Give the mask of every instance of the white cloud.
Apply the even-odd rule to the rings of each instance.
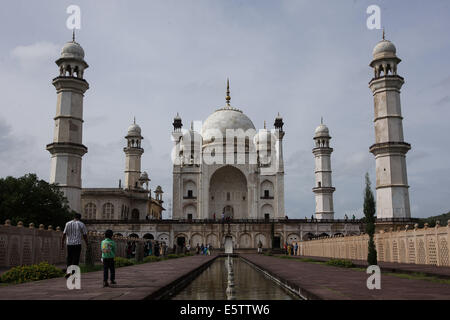
[[[11,56],[17,60],[22,67],[27,68],[38,68],[49,61],[54,61],[58,56],[60,52],[61,46],[50,42],[42,41],[44,42],[37,42],[33,44],[29,45],[23,45],[15,47],[11,52]]]

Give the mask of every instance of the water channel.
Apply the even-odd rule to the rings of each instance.
[[[294,300],[299,298],[285,289],[238,257],[232,258],[232,269],[234,273],[234,298],[237,300]],[[228,259],[224,257],[219,257],[212,264],[187,286],[171,298],[175,300],[227,300],[228,274]]]

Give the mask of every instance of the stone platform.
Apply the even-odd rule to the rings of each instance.
[[[240,255],[251,263],[264,270],[270,275],[285,284],[299,292],[305,299],[334,300],[444,300],[450,300],[450,285],[421,280],[405,279],[383,274],[381,276],[381,290],[369,290],[366,285],[369,275],[362,271],[353,270],[345,268],[329,266],[289,259],[284,259],[274,256],[267,256],[254,254]]]
[[[212,261],[217,256],[192,256],[180,258],[164,260],[164,261],[148,263],[126,267],[116,268],[116,279],[117,285],[105,288],[102,287],[103,279],[103,271],[84,273],[81,276],[81,290],[68,290],[65,278],[58,278],[2,287],[0,285],[0,300],[139,300],[158,297],[166,288],[174,283],[180,283],[189,275],[193,275],[207,263]]]

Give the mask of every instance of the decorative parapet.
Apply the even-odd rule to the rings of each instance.
[[[36,264],[45,261],[51,264],[66,264],[66,246],[61,247],[61,240],[63,235],[59,226],[54,230],[50,224],[45,230],[45,226],[41,223],[37,229],[34,223],[30,223],[28,228],[23,227],[23,222],[18,222],[17,226],[11,226],[11,220],[7,219],[4,225],[0,225],[0,267],[11,267],[21,265],[25,265]],[[116,256],[127,258],[127,247],[129,242],[142,243],[141,245],[137,246],[138,250],[144,250],[144,244],[149,242],[154,247],[156,241],[152,240],[140,239],[114,236],[113,238],[117,245]],[[100,243],[104,238],[103,233],[96,233],[88,232],[88,241],[92,249],[88,251],[90,255],[87,260],[91,262],[99,262],[101,257]],[[86,245],[83,240],[81,259],[82,264],[86,262]],[[144,253],[138,252],[139,258],[143,257]]]
[[[381,230],[373,236],[376,245],[378,261],[442,266],[450,266],[449,252],[450,244],[450,219],[446,226],[441,226],[439,221],[434,228],[425,223],[424,228],[419,228],[417,223],[412,229],[408,224],[403,230]],[[324,257],[343,259],[362,260],[367,260],[368,242],[369,238],[367,234],[363,234],[356,236],[348,236],[324,237],[313,240],[297,242],[299,247],[298,255]]]

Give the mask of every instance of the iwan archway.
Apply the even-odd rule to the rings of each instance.
[[[210,180],[209,191],[209,210],[208,214],[210,218],[215,216],[218,218],[223,216],[236,219],[248,218],[247,180],[242,171],[235,167],[227,165],[215,171]]]

